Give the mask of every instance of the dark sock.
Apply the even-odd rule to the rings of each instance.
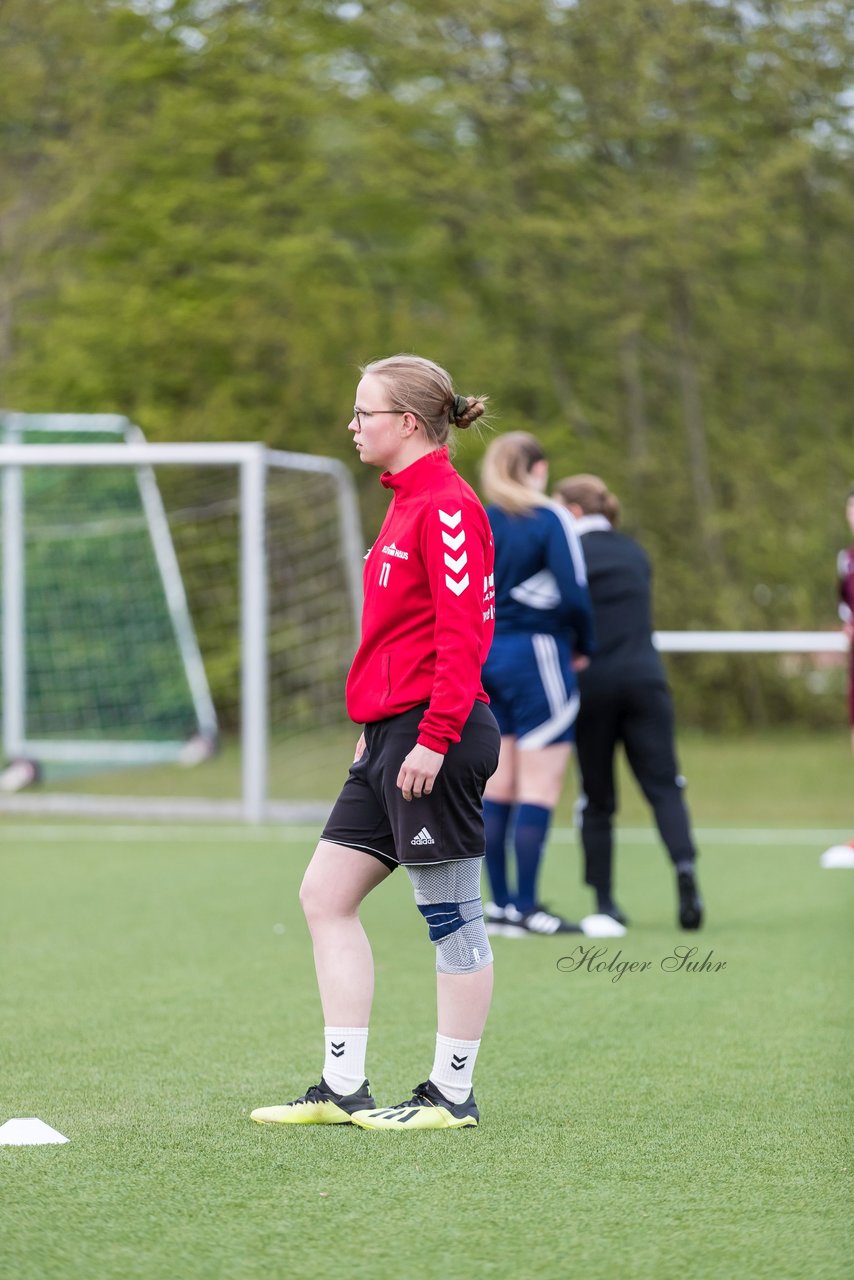
[[[485,832],[485,861],[492,899],[498,907],[504,908],[508,905],[509,897],[507,882],[507,869],[506,848],[508,824],[512,810],[511,805],[484,799],[483,812]]]
[[[517,865],[518,886],[515,906],[524,914],[533,910],[537,904],[537,880],[547,835],[553,811],[538,805],[522,804],[518,809],[514,833],[514,843]]]

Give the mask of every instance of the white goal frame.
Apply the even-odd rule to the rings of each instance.
[[[4,608],[0,681],[3,694],[2,744],[7,760],[30,759],[45,763],[100,762],[107,758],[114,762],[141,764],[179,761],[187,743],[179,741],[78,740],[32,739],[27,730],[26,705],[24,524],[26,518],[22,467],[4,468],[0,500],[2,504],[2,580]],[[148,466],[134,468],[134,477],[176,643],[181,658],[200,736],[211,743],[217,742],[218,723],[190,613],[164,507],[153,469]],[[120,415],[37,414],[1,413],[0,428],[7,443],[20,445],[22,435],[67,433],[112,443],[147,443],[140,428]]]
[[[268,617],[266,528],[266,484],[268,471],[283,469],[325,473],[334,477],[338,496],[341,552],[346,571],[354,622],[354,641],[358,640],[361,616],[363,543],[355,486],[347,468],[337,460],[269,449],[259,443],[207,444],[157,444],[130,442],[123,444],[0,444],[3,504],[2,582],[4,603],[2,641],[4,748],[9,757],[34,744],[19,740],[23,719],[24,663],[20,627],[25,588],[20,540],[22,468],[75,466],[134,468],[138,475],[150,474],[153,466],[185,465],[235,468],[239,475],[240,533],[241,733],[242,763],[240,802],[148,799],[123,802],[110,797],[45,795],[0,796],[0,811],[123,814],[129,816],[202,817],[223,816],[258,823],[273,817],[305,817],[305,806],[269,805],[267,788],[269,716],[268,711]]]

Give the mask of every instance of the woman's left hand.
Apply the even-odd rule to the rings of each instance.
[[[444,761],[444,755],[417,743],[403,761],[395,784],[401,789],[404,800],[408,801],[431,793],[435,779]]]

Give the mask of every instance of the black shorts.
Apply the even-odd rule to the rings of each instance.
[[[365,725],[366,748],[360,760],[354,763],[322,833],[323,840],[364,850],[392,868],[402,865],[482,857],[485,846],[482,807],[484,786],[499,764],[500,735],[495,718],[486,703],[476,702],[462,730],[460,743],[450,745],[430,795],[404,800],[396,782],[403,760],[417,743],[418,727],[426,709],[426,703],[395,717]]]

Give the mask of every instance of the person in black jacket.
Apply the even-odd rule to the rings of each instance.
[[[580,805],[586,882],[596,893],[598,911],[626,924],[626,919],[614,902],[612,886],[613,837],[612,826],[617,804],[613,761],[618,743],[623,744],[629,764],[653,812],[657,827],[676,871],[679,924],[694,931],[702,925],[703,909],[695,873],[696,852],[675,753],[673,705],[663,665],[652,639],[651,596],[651,566],[645,551],[635,540],[616,530],[620,513],[620,504],[601,479],[591,475],[575,475],[558,482],[554,496],[575,515],[587,566],[597,646],[589,667],[578,676],[581,702],[576,728],[577,757],[584,795]]]

